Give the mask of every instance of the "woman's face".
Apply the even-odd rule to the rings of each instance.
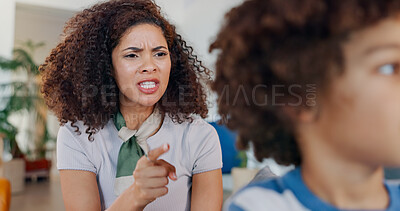
[[[161,29],[157,26],[149,24],[141,24],[129,28],[121,38],[118,45],[113,50],[112,55],[112,59],[114,71],[113,74],[121,94],[120,99],[121,106],[126,106],[147,107],[154,106],[160,99],[164,93],[168,84],[171,67],[171,61],[167,42]]]

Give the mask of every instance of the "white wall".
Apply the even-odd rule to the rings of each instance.
[[[2,29],[0,35],[0,56],[4,57],[9,58],[12,56],[12,51],[14,40],[14,28],[15,6],[15,1],[13,0],[1,0],[0,3],[0,25]],[[10,78],[9,74],[2,71],[0,71],[0,83],[10,80]]]
[[[37,43],[40,42],[44,42],[45,46],[38,49],[35,53],[34,58],[37,63],[42,63],[48,55],[51,50],[58,44],[65,22],[76,12],[72,11],[58,9],[35,6],[17,3],[16,7],[15,22],[15,46],[21,45],[19,44],[28,40],[31,40]]]
[[[66,10],[76,11],[81,10],[100,1],[98,0],[16,0],[18,4],[19,3],[44,7],[59,9]]]
[[[0,56],[10,57],[13,46],[14,34],[14,27],[15,5],[15,1],[13,0],[4,0],[0,1],[0,24],[2,29],[2,33],[0,33]]]
[[[177,26],[179,26],[183,25],[184,21],[184,13],[185,15],[184,7],[185,1],[189,1],[187,0],[155,0],[156,4],[160,6],[161,7],[161,11],[166,18],[173,24]]]
[[[184,20],[183,24],[179,26],[179,30],[187,41],[193,47],[195,52],[204,63],[204,65],[213,70],[216,59],[216,53],[208,53],[209,46],[214,40],[223,22],[225,13],[229,11],[231,8],[236,6],[243,2],[243,0],[186,0],[184,11]],[[209,111],[207,121],[216,121],[220,119],[217,110],[216,100],[217,96],[210,91],[208,94],[209,98]]]
[[[195,51],[206,64],[207,66],[212,67],[214,66],[215,56],[214,54],[209,54],[208,51],[209,46],[215,38],[223,22],[224,16],[231,8],[240,4],[244,0],[187,0],[184,9],[184,20],[183,25],[179,25],[179,29],[182,33],[187,41],[193,45]]]

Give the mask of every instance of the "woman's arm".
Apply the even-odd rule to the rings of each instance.
[[[60,170],[60,176],[62,192],[65,206],[66,210],[74,210],[81,211],[79,210],[96,211],[101,210],[101,206],[99,193],[96,178],[96,176],[93,172],[77,170]]]
[[[192,211],[203,210],[209,210],[211,211],[216,210],[220,211],[222,209],[223,193],[222,180],[222,176],[221,169],[216,169],[218,170],[214,170],[202,173],[194,174],[192,180],[192,185],[191,208]]]
[[[71,210],[76,211],[97,211],[101,210],[101,205],[97,183],[95,174],[91,172],[87,171],[71,170],[61,170],[60,173],[61,184],[63,196],[65,207],[67,211]],[[134,200],[132,200],[135,193],[132,188],[128,188],[125,192],[120,195],[108,210],[108,211],[117,210],[143,210],[143,207],[135,206]]]

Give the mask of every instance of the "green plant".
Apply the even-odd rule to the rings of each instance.
[[[0,134],[2,134],[9,143],[13,158],[22,156],[15,138],[18,131],[16,127],[9,122],[9,118],[12,114],[21,113],[30,113],[35,119],[35,133],[30,137],[35,137],[36,148],[34,157],[44,157],[45,151],[45,143],[50,140],[54,140],[48,132],[46,125],[46,117],[47,113],[45,109],[46,107],[40,93],[38,65],[34,61],[32,56],[37,48],[43,47],[44,43],[35,43],[31,41],[26,41],[20,47],[13,49],[13,59],[7,59],[3,57],[0,57],[0,69],[17,73],[22,79],[15,80],[10,82],[0,83],[0,90],[2,91],[0,97]]]

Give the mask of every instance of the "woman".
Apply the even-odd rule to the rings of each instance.
[[[192,48],[187,46],[184,40],[175,31],[175,27],[169,23],[161,16],[159,7],[149,0],[120,0],[98,4],[78,14],[68,22],[64,30],[65,38],[52,52],[40,69],[43,77],[43,92],[48,106],[58,117],[62,126],[58,134],[57,151],[63,197],[67,210],[190,210],[220,210],[222,202],[221,154],[218,136],[213,128],[198,116],[204,118],[207,114],[205,91],[200,82],[201,78],[209,78],[209,72],[192,53]]]

